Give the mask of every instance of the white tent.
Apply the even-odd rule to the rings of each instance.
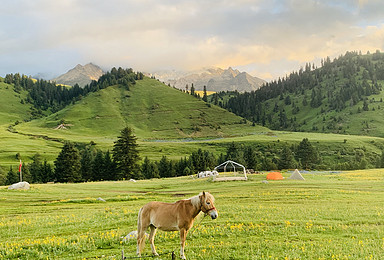
[[[239,172],[239,168],[242,173],[241,176],[235,176],[225,177],[215,178],[215,175],[214,177],[214,181],[218,181],[237,180],[247,180],[246,170],[244,166],[240,164],[233,161],[229,160],[215,167],[214,170],[215,171],[219,172],[222,171],[225,173],[232,171],[234,174]]]
[[[299,169],[296,169],[289,178],[289,179],[300,180],[305,180],[305,179],[298,170]]]

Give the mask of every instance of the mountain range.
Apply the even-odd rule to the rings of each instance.
[[[253,91],[258,89],[267,81],[252,76],[246,72],[240,72],[239,70],[229,67],[228,69],[214,68],[206,68],[202,70],[193,72],[186,72],[167,70],[156,72],[150,75],[163,82],[179,89],[186,89],[186,87],[191,88],[192,84],[196,90],[203,90],[204,86],[206,86],[207,91],[212,91],[216,92],[225,91],[236,91],[240,92]]]
[[[52,79],[52,81],[54,81],[58,84],[73,86],[73,85],[77,84],[81,87],[83,87],[88,84],[93,80],[98,80],[100,76],[104,75],[104,71],[98,66],[92,63],[89,63],[85,65],[84,66],[79,64],[64,74],[56,78]]]

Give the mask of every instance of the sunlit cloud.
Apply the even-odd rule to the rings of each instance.
[[[113,0],[109,1],[93,0],[50,1],[46,0],[29,1],[25,0],[13,1],[7,0],[2,2],[0,17],[0,76],[12,72],[19,72],[32,75],[37,73],[60,74],[80,63],[93,62],[107,69],[113,66],[131,67],[137,70],[152,72],[164,69],[189,70],[212,66],[239,68],[252,74],[269,80],[275,79],[299,68],[309,62],[318,64],[321,59],[327,57],[336,57],[348,51],[371,52],[384,49],[384,2],[371,0],[318,1],[314,0],[283,0],[279,1],[259,0],[218,1],[156,0],[136,1]]]

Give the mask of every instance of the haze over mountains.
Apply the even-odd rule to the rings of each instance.
[[[145,73],[149,76],[153,76],[163,82],[179,89],[186,89],[187,85],[189,89],[193,84],[196,90],[203,90],[204,86],[206,86],[207,90],[216,92],[225,91],[232,91],[247,92],[259,89],[266,81],[250,75],[246,72],[241,72],[238,70],[230,67],[227,69],[215,68],[206,68],[199,71],[190,72],[186,72],[171,70],[165,70],[152,73]],[[77,83],[81,88],[88,84],[93,80],[98,80],[99,77],[104,74],[103,70],[95,64],[90,63],[83,66],[79,64],[68,72],[52,80],[59,84],[68,85],[72,86]]]
[[[266,81],[256,77],[254,77],[245,72],[240,72],[239,70],[229,67],[228,69],[214,68],[207,68],[200,71],[192,72],[184,72],[168,70],[155,72],[151,75],[163,82],[179,89],[186,89],[186,85],[189,89],[193,85],[196,90],[203,90],[204,86],[206,86],[208,91],[220,92],[221,91],[234,91],[236,90],[240,92],[251,91],[259,89]]]
[[[72,86],[76,84],[76,83],[81,87],[83,87],[88,84],[93,80],[98,80],[100,76],[104,74],[104,71],[98,66],[94,64],[90,63],[83,66],[79,64],[72,69],[70,70],[66,73],[56,78],[52,79],[52,81],[54,81],[58,84],[68,85]]]

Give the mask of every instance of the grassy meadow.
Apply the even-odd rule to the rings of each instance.
[[[26,98],[26,92],[16,93],[11,85],[0,82],[0,107],[9,113],[0,114],[0,164],[6,172],[9,166],[17,166],[19,162],[15,155],[19,152],[24,162],[32,162],[32,156],[38,152],[51,163],[55,160],[60,151],[65,140],[81,143],[95,142],[98,148],[105,150],[111,150],[120,130],[127,126],[132,127],[138,139],[139,148],[142,158],[147,156],[153,160],[160,160],[163,155],[171,159],[178,159],[188,155],[200,148],[212,152],[217,156],[225,152],[231,141],[247,145],[279,146],[285,143],[292,144],[297,144],[305,137],[309,139],[313,145],[321,151],[325,151],[321,155],[324,160],[337,163],[338,159],[343,160],[343,154],[349,153],[353,157],[354,149],[363,149],[367,157],[372,157],[372,161],[382,153],[384,138],[346,135],[294,132],[273,131],[261,126],[254,126],[249,122],[225,110],[197,99],[180,91],[167,86],[153,79],[146,78],[139,81],[128,90],[117,86],[112,86],[88,95],[81,100],[55,113],[46,112],[47,116],[29,121],[31,106],[22,100]],[[68,125],[66,129],[56,130],[55,128],[63,121]]]
[[[126,181],[70,184],[35,184],[27,191],[11,191],[4,187],[0,187],[0,259],[121,259],[121,253],[123,249],[126,257],[135,257],[136,241],[123,242],[121,238],[136,229],[137,213],[140,207],[149,201],[156,200],[171,202],[193,196],[204,190],[210,191],[216,198],[215,206],[219,209],[219,216],[217,220],[204,219],[199,215],[194,227],[187,238],[186,255],[188,259],[382,259],[384,247],[384,169],[344,172],[318,172],[303,174],[305,181],[288,180],[290,173],[283,173],[286,179],[282,181],[270,181],[266,184],[260,181],[265,180],[266,174],[251,175],[247,182],[213,182],[209,180],[184,177],[165,179],[142,180],[135,183]],[[158,231],[155,241],[159,254],[174,250],[178,257],[179,247],[178,233]],[[150,255],[150,247],[147,243],[143,254]],[[170,259],[170,255],[165,255],[160,259]],[[97,201],[99,197],[104,198],[106,202]]]

